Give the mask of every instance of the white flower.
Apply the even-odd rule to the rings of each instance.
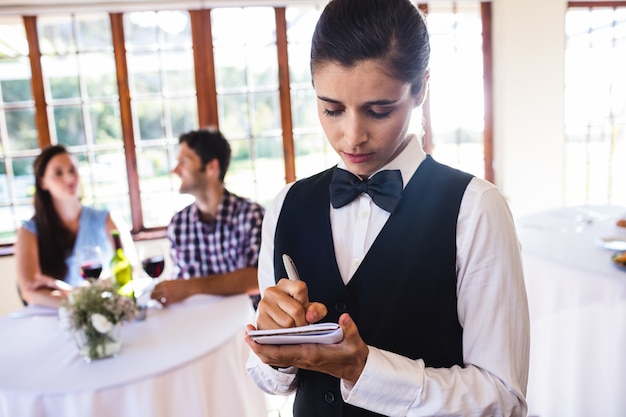
[[[98,313],[91,314],[91,322],[93,326],[98,332],[103,333],[107,333],[113,328],[113,324],[103,315]]]

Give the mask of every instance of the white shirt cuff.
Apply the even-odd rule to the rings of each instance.
[[[424,370],[423,361],[419,360],[415,361],[408,358],[369,346],[369,352],[366,364],[356,384],[352,385],[342,380],[340,386],[343,399],[346,403],[369,410],[386,415],[405,415],[411,406],[420,395],[423,386]]]

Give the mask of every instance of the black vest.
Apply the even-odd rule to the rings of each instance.
[[[337,321],[342,312],[348,312],[354,320],[364,341],[370,345],[414,359],[421,358],[428,367],[463,366],[462,349],[462,329],[458,321],[456,290],[456,226],[460,204],[466,188],[472,176],[438,163],[428,156],[419,167],[403,191],[402,199],[376,239],[349,283],[344,285],[336,265],[329,215],[329,184],[335,167],[295,183],[287,194],[276,227],[274,258],[276,280],[286,276],[281,257],[282,253],[288,253],[293,259],[303,280],[308,284],[310,300],[325,303],[329,313],[322,321]],[[294,405],[294,417],[371,416],[377,414],[343,403],[338,379],[322,373],[299,370],[298,388]]]

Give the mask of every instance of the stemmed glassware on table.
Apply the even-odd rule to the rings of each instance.
[[[152,282],[143,288],[142,296],[147,295],[149,298],[149,295],[160,280],[165,268],[165,251],[161,245],[155,244],[145,244],[138,249],[139,259],[141,260],[142,268],[145,274],[146,275],[151,278]],[[144,303],[157,307],[161,307],[161,304],[153,300],[149,300]]]
[[[94,245],[92,246],[81,246],[76,251],[76,261],[79,266],[81,275],[86,281],[93,282],[99,278],[103,268],[102,252],[99,246]]]
[[[162,249],[156,246],[150,246],[142,250],[142,266],[145,273],[150,277],[154,279],[158,280],[162,274],[164,270],[165,264],[165,260]]]

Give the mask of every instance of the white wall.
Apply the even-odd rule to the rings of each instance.
[[[8,313],[16,310],[22,307],[22,303],[17,294],[16,279],[16,270],[13,256],[0,257],[0,317]]]
[[[564,61],[566,0],[493,0],[494,109],[494,122],[496,183],[508,199],[514,214],[518,216],[532,212],[562,206],[564,201],[563,183],[564,167]]]

